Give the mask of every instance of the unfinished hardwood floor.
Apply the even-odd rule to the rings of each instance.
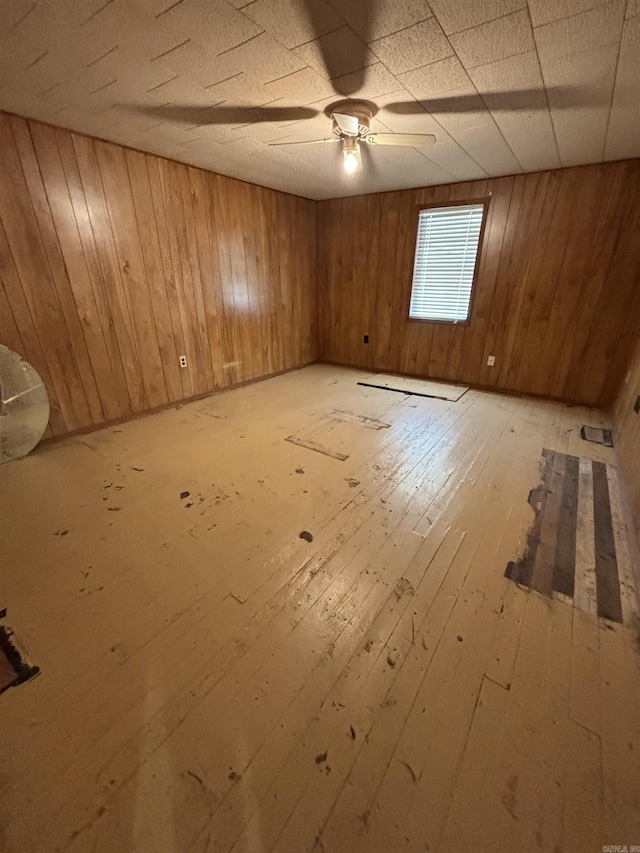
[[[576,407],[469,391],[457,402],[415,397],[357,385],[362,372],[318,365],[85,436],[71,437],[2,468],[3,605],[7,624],[42,675],[0,695],[0,847],[7,851],[190,853],[388,853],[392,851],[601,851],[603,845],[640,844],[640,676],[636,609],[630,624],[615,624],[516,584],[503,575],[508,564],[522,555],[533,513],[526,498],[539,481],[542,449],[615,465],[614,450],[580,440],[581,425],[607,426],[600,414]]]

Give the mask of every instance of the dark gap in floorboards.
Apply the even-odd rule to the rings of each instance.
[[[593,461],[592,465],[593,481],[596,581],[598,616],[622,623],[621,601],[615,544],[612,521],[609,490],[605,463]]]

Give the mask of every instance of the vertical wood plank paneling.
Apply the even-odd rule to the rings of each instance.
[[[322,295],[319,318],[320,359],[328,361],[444,379],[598,405],[611,404],[633,345],[628,316],[640,294],[640,249],[636,219],[640,203],[640,161],[634,160],[424,189],[382,193],[363,199],[351,198],[319,203],[319,253],[324,257],[319,288]],[[412,272],[416,204],[485,197],[490,193],[490,204],[471,321],[468,326],[408,322],[408,292]],[[364,234],[376,262],[365,271],[360,262]],[[379,209],[379,218],[368,215],[364,223],[361,210]],[[368,348],[362,345],[361,331],[364,326],[371,339]],[[486,365],[489,354],[496,355],[496,367]]]
[[[163,281],[166,294],[170,326],[176,349],[177,357],[187,352],[185,335],[184,331],[178,294],[177,277],[175,273],[167,223],[167,207],[163,193],[163,180],[160,170],[161,161],[157,158],[146,157],[154,215],[154,221],[159,247]],[[180,368],[179,375],[183,399],[193,395],[189,368],[185,369]]]
[[[457,379],[468,373],[470,383],[479,383],[483,364],[486,362],[485,351],[492,311],[493,300],[497,282],[498,268],[505,235],[504,223],[508,215],[515,184],[515,178],[508,178],[498,182],[489,183],[490,202],[484,243],[482,251],[479,279],[482,283],[482,287],[478,287],[475,294],[473,323],[469,326],[469,344],[465,351],[465,360],[460,363]]]
[[[73,289],[79,291],[85,288],[92,291],[98,318],[101,327],[114,380],[116,401],[111,399],[106,404],[105,397],[110,395],[107,389],[104,394],[99,382],[99,388],[107,417],[112,406],[118,408],[117,418],[123,418],[132,414],[132,405],[123,364],[118,336],[115,326],[115,319],[110,306],[109,296],[98,254],[92,225],[72,137],[67,132],[56,130],[56,139],[65,175],[68,190],[86,268],[86,275],[80,266],[70,278]],[[35,124],[31,130],[35,132]]]
[[[66,325],[42,243],[42,239],[29,194],[17,148],[8,117],[0,115],[0,148],[3,152],[2,161],[3,180],[0,184],[0,215],[8,243],[3,269],[8,268],[8,275],[3,280],[14,315],[19,316],[16,307],[23,297],[28,307],[28,312],[36,328],[39,342],[46,356],[52,383],[53,396],[59,409],[65,430],[77,429],[90,423],[89,409],[77,370]]]
[[[205,175],[201,170],[189,168],[189,177],[194,215],[195,236],[207,333],[208,346],[212,369],[214,388],[224,387],[223,354],[220,334],[221,312],[216,295],[219,291],[219,266],[217,256],[217,248],[210,238],[211,229],[210,212],[207,203],[208,196]]]
[[[144,366],[142,373],[142,383],[147,406],[153,408],[167,403],[168,399],[154,319],[152,313],[146,274],[140,244],[140,237],[137,225],[124,149],[107,143],[97,142],[95,147],[105,193],[111,230],[128,313],[137,347],[139,360]]]
[[[487,385],[498,380],[499,371],[505,354],[503,334],[506,305],[511,295],[508,289],[508,276],[514,244],[517,238],[517,228],[528,176],[519,175],[515,179],[510,201],[509,211],[504,226],[504,234],[498,264],[495,288],[493,294],[489,323],[480,370],[480,384]],[[495,368],[488,368],[487,359],[491,353],[497,358]]]
[[[171,402],[182,399],[183,393],[175,338],[173,331],[167,295],[163,277],[162,258],[159,242],[146,157],[141,153],[133,151],[125,151],[127,169],[132,193],[132,197],[142,256],[144,275],[146,279],[150,301],[150,308],[154,323],[165,386],[166,401]]]
[[[20,333],[22,348],[17,349],[29,362],[36,366],[49,391],[50,409],[50,425],[53,435],[63,434],[67,429],[57,395],[56,384],[39,338],[38,331],[22,288],[2,223],[0,221],[0,278],[8,306],[16,326]],[[10,323],[7,315],[6,324]]]
[[[10,305],[6,296],[5,289],[0,279],[0,340],[4,345],[16,352],[21,352],[25,350],[25,347],[17,325]]]
[[[200,273],[193,210],[193,201],[189,183],[188,168],[179,167],[177,171],[180,182],[180,187],[184,217],[184,225],[181,236],[180,247],[183,259],[183,271],[190,270],[187,277],[188,295],[191,305],[195,306],[195,316],[191,314],[193,331],[197,342],[197,348],[200,355],[197,377],[197,393],[204,393],[214,387],[214,382],[203,295],[203,284]]]
[[[528,259],[524,296],[521,310],[518,320],[518,329],[509,361],[506,384],[512,383],[515,390],[526,388],[528,380],[520,374],[532,370],[531,350],[527,344],[531,328],[542,266],[552,225],[553,216],[562,178],[562,171],[550,172],[544,196],[543,207],[538,221],[532,224],[535,233],[533,249]]]
[[[86,137],[74,135],[73,142],[99,265],[114,329],[133,413],[140,413],[149,407],[146,400],[137,341],[122,280],[108,211],[103,182],[93,141]]]
[[[92,396],[92,416],[95,422],[118,419],[124,415],[119,403],[115,379],[86,262],[63,164],[54,129],[43,125],[35,125],[31,128],[33,141],[52,219],[65,269],[59,272],[63,281],[68,279],[93,373],[91,387],[99,397],[99,405]]]
[[[75,409],[83,425],[104,420],[92,364],[90,359],[77,305],[71,288],[38,162],[35,152],[29,126],[25,120],[14,118],[11,121],[16,145],[36,219],[37,225],[51,276],[51,281],[56,293],[70,344],[69,355],[79,381],[76,386]]]
[[[514,356],[514,350],[521,322],[526,322],[525,296],[529,269],[534,254],[530,247],[532,235],[536,233],[548,185],[549,173],[528,175],[526,179],[523,201],[520,209],[504,291],[507,295],[504,313],[500,324],[504,332],[501,336],[502,352],[496,353],[499,362],[498,381],[503,384],[515,383],[517,372],[517,360]],[[509,353],[508,359],[502,356]]]
[[[0,340],[23,354],[38,369],[50,393],[52,434],[87,428],[316,360],[317,348],[316,204],[55,128],[0,113],[0,328]],[[180,369],[177,357],[186,354],[189,367]]]

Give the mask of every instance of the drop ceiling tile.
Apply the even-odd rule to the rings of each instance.
[[[473,127],[459,132],[454,137],[458,143],[489,175],[514,174],[522,171],[522,167],[508,146],[497,127],[493,124]]]
[[[299,47],[294,49],[291,53],[301,60],[303,65],[307,64],[313,68],[326,79],[337,78],[359,70],[376,62],[376,57],[366,49],[362,41],[349,27],[347,26]],[[327,69],[323,55],[330,57],[331,74]]]
[[[444,130],[433,117],[426,111],[422,105],[413,99],[407,98],[406,101],[383,102],[375,119],[383,126],[379,132],[388,131],[398,133],[431,133],[436,135],[437,141],[441,142],[449,138]]]
[[[321,99],[305,105],[305,109],[316,112],[316,114],[302,120],[297,119],[293,121],[275,122],[280,128],[285,128],[298,137],[302,139],[318,139],[327,137],[331,135],[331,123],[328,115],[328,111],[331,105],[335,103],[336,98],[335,93],[333,96]]]
[[[246,137],[262,143],[267,144],[278,141],[284,141],[293,139],[290,132],[286,129],[281,128],[274,124],[269,122],[264,122],[260,123],[256,123],[240,128],[238,132],[242,137]]]
[[[203,87],[209,98],[211,104],[217,104],[224,101],[254,105],[264,104],[272,100],[262,83],[255,76],[241,72],[216,80],[215,75],[213,81]]]
[[[469,128],[490,125],[494,122],[482,99],[473,86],[468,85],[458,90],[453,90],[436,99],[429,99],[421,102],[440,125],[450,134],[454,137],[459,133]]]
[[[110,3],[99,3],[93,13],[87,14],[88,10],[80,0],[71,0],[71,5],[76,11],[76,26],[67,30],[66,48],[74,54],[87,42],[93,45],[105,45],[107,48],[120,42],[125,35],[136,32],[142,40],[142,56],[149,58],[157,52],[167,48],[181,40],[172,33],[166,33],[156,25],[153,16],[146,15],[140,7],[129,0],[114,0]],[[33,21],[40,28],[46,28],[48,24],[41,11],[41,7],[52,9],[55,16],[56,4],[39,4]],[[70,40],[69,31],[73,34]]]
[[[546,95],[535,51],[471,69],[470,76],[499,129],[516,157],[527,172],[560,167]],[[509,81],[509,89],[504,89],[504,81]]]
[[[217,54],[231,49],[246,42],[263,32],[263,28],[252,21],[243,13],[235,9],[225,0],[185,0],[174,5],[166,13],[154,19],[156,28],[164,35],[171,38],[175,45],[187,39],[206,40],[209,52]]]
[[[449,57],[403,74],[399,75],[398,79],[416,99],[423,101],[439,97],[452,90],[460,90],[466,87],[473,92],[473,87],[468,74],[456,56]]]
[[[138,107],[141,103],[150,107],[156,107],[165,104],[202,104],[201,98],[196,99],[196,94],[200,95],[201,89],[187,84],[185,80],[178,75],[167,76],[166,80],[161,83],[150,88],[141,96],[141,100],[133,104]],[[110,97],[106,92],[103,97]],[[117,91],[117,83],[113,91]]]
[[[344,26],[344,20],[323,0],[313,0],[313,23],[305,7],[299,0],[255,0],[244,9],[244,14],[283,45],[290,49],[309,42],[320,36]]]
[[[182,77],[186,83],[205,87],[215,81],[228,77],[226,64],[221,68],[216,54],[210,52],[208,46],[199,41],[192,39],[179,48],[151,62],[141,63],[138,57],[137,61],[139,67],[164,68],[167,72],[166,77],[178,75]],[[135,52],[136,36],[126,44],[128,49],[132,43]]]
[[[204,124],[198,127],[198,133],[201,138],[203,145],[217,146],[217,145],[231,142],[239,136],[241,132],[230,126],[218,125]]]
[[[586,51],[543,64],[543,72],[549,91],[549,102],[562,165],[567,166],[590,162],[601,162],[604,152],[606,130],[618,55],[618,45],[614,45],[591,51]],[[573,80],[580,80],[589,96],[581,106],[565,107],[566,96],[562,92],[570,88]]]
[[[321,110],[315,117],[301,121],[284,123],[280,123],[277,125],[283,132],[287,132],[297,139],[308,141],[322,139],[331,137],[331,121]]]
[[[470,29],[526,8],[526,0],[484,0],[480,2],[469,0],[431,0],[431,7],[434,14],[438,19],[444,31],[448,35]]]
[[[553,127],[550,114],[547,110],[524,115],[520,114],[501,113],[493,117],[497,126],[513,154],[521,165],[524,170],[528,172],[559,168],[561,164],[559,154],[556,147]]]
[[[532,31],[527,11],[519,11],[499,19],[450,36],[450,41],[462,63],[467,69],[522,53],[535,48]]]
[[[260,82],[265,83],[278,79],[287,74],[300,70],[305,67],[307,63],[293,52],[287,50],[267,34],[264,33],[217,57],[216,64],[217,70],[225,76],[230,76],[239,72],[243,72],[256,77]]]
[[[374,3],[370,0],[332,0],[332,5],[366,43],[374,41],[412,26],[430,17],[432,13],[427,0],[378,0]]]
[[[626,20],[623,32],[605,150],[605,159],[619,159],[637,157],[640,150],[640,99],[637,95],[640,91],[640,63],[638,59],[640,52],[640,15]]]
[[[334,93],[332,84],[308,66],[300,70],[265,84],[264,88],[269,99],[283,99],[288,102],[305,105],[326,97],[331,97]]]
[[[393,74],[400,74],[436,61],[453,54],[452,48],[435,18],[430,19],[372,43],[371,47],[376,55]]]
[[[439,183],[446,183],[451,180],[452,176],[433,161],[422,155],[417,149],[411,148],[404,149],[390,147],[386,148],[377,148],[371,152],[371,168],[367,169],[364,177],[377,172],[378,182],[383,191],[407,188],[413,185],[412,180],[414,175],[421,185],[431,185]]]
[[[485,178],[487,173],[458,143],[449,138],[445,141],[436,143],[427,150],[424,156],[426,156],[444,170],[450,174],[458,181],[476,180]]]
[[[622,27],[624,11],[624,0],[614,0],[616,1],[590,11],[535,28],[534,32],[537,48],[544,71],[544,64],[572,54],[584,52],[619,43]]]
[[[336,88],[340,91],[352,92],[352,98],[372,100],[394,92],[404,91],[402,84],[382,63],[378,62],[367,67],[364,83],[360,83],[357,72],[340,77],[333,81]]]
[[[7,39],[20,25],[24,23],[31,13],[35,10],[37,5],[36,0],[25,0],[25,2],[15,2],[7,5],[7,8],[3,10],[4,13],[0,19],[0,37]]]
[[[402,104],[394,103],[387,106],[383,104],[376,118],[380,126],[375,128],[375,132],[420,133],[430,133],[436,135],[436,143],[425,149],[417,149],[421,155],[425,156],[457,180],[466,180],[485,177],[486,173],[452,138],[442,125],[419,104],[410,102],[405,105],[411,112],[404,114],[397,109],[402,109]],[[414,111],[420,109],[419,114]]]
[[[535,50],[470,69],[469,76],[480,93],[484,95],[494,94],[494,105],[505,110],[525,108],[530,102],[532,107],[546,104],[545,89]],[[512,100],[507,96],[512,92],[517,96]],[[522,99],[522,92],[527,93],[527,98]],[[505,98],[498,95],[502,92],[506,92]]]
[[[529,0],[529,9],[533,26],[536,27],[588,11],[607,4],[610,0]]]

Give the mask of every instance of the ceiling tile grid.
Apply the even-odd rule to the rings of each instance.
[[[640,0],[325,0],[55,0],[0,0],[0,108],[267,186],[318,199],[640,156]],[[374,106],[373,133],[434,133],[437,143],[425,148],[374,148],[364,151],[364,169],[350,177],[342,170],[340,145],[281,145],[331,137],[330,106],[343,98],[370,100]]]

